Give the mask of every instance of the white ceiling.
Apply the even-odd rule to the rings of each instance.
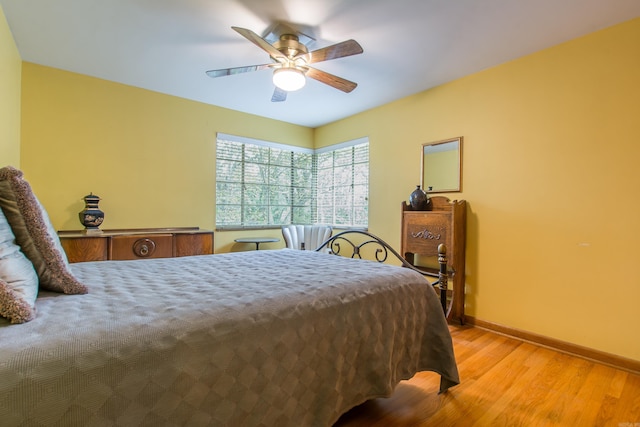
[[[0,0],[1,5],[23,60],[304,126],[316,127],[427,89],[458,78],[630,19],[640,16],[640,0],[99,0]],[[213,79],[205,75],[205,70],[269,63],[267,54],[230,28],[237,25],[262,35],[277,20],[304,26],[316,38],[315,49],[353,38],[363,46],[363,54],[315,64],[317,68],[359,83],[349,95],[311,79],[302,90],[290,93],[285,103],[272,103],[271,71],[267,70]]]

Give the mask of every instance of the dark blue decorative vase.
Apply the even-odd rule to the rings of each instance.
[[[417,211],[423,211],[430,210],[431,205],[431,201],[428,196],[426,192],[420,188],[420,185],[417,185],[415,190],[411,194],[409,200],[412,210]]]
[[[80,212],[79,215],[80,221],[87,231],[99,231],[99,227],[102,223],[104,219],[104,213],[99,209],[98,205],[100,200],[102,199],[98,196],[91,193],[83,198],[85,202],[85,209]]]

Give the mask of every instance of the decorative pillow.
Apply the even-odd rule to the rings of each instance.
[[[33,319],[35,315],[35,303],[38,291],[38,278],[32,264],[21,251],[19,246],[15,242],[15,237],[5,216],[0,209],[0,316],[7,318],[13,323],[23,323]]]
[[[83,294],[88,292],[87,287],[78,281],[70,272],[66,255],[62,249],[59,239],[46,213],[33,193],[29,184],[22,177],[22,172],[10,166],[0,168],[0,205],[15,235],[16,242],[33,265],[38,276],[40,286],[44,289],[67,294]]]

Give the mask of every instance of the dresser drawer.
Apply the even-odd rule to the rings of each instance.
[[[213,253],[213,233],[209,232],[202,232],[200,233],[190,233],[176,234],[174,237],[174,247],[175,251],[174,256],[177,257],[198,255],[211,254]]]
[[[67,238],[60,238],[60,241],[70,263],[89,261],[102,261],[108,259],[108,245],[109,239],[101,237],[71,237]]]
[[[112,236],[110,240],[111,244],[110,249],[110,259],[115,260],[126,260],[156,258],[168,258],[173,256],[173,234],[151,234],[147,235],[141,234],[139,235],[134,235]]]

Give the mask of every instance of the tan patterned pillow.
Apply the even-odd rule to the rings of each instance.
[[[29,184],[22,177],[22,172],[10,166],[0,168],[0,205],[9,223],[16,238],[16,242],[35,268],[41,288],[67,294],[83,294],[88,292],[87,287],[76,279],[69,270],[66,256],[61,247],[59,239],[52,226],[46,213],[33,193]]]
[[[23,323],[33,319],[35,315],[35,303],[38,292],[38,279],[32,264],[21,251],[19,246],[15,242],[15,237],[8,222],[0,208],[0,316],[7,318],[13,323]]]

